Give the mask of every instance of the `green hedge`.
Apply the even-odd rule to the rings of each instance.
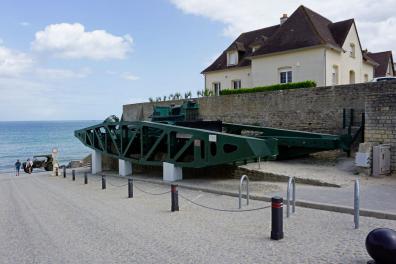
[[[245,93],[251,93],[268,91],[283,90],[294,89],[305,88],[309,88],[316,87],[316,82],[314,81],[305,81],[301,82],[289,83],[283,84],[279,84],[267,86],[250,88],[232,89],[220,90],[220,95],[240,94]]]

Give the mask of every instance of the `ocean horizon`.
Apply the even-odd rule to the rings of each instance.
[[[90,153],[90,149],[84,146],[78,139],[74,137],[74,131],[76,130],[102,122],[97,120],[60,120],[56,121],[0,121],[0,171],[3,172],[14,170],[14,165],[17,159],[23,162],[35,155],[50,154],[55,146],[58,150],[58,160],[61,165],[65,165],[72,160],[81,160]]]

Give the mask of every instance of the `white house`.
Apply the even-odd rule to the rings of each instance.
[[[367,82],[373,78],[375,70],[379,65],[367,51],[363,51],[356,26],[355,21],[351,19],[334,23],[304,6],[300,6],[290,17],[283,15],[279,25],[243,33],[208,67],[201,72],[205,78],[205,89],[213,90],[217,94],[222,89],[233,89],[255,87],[281,83],[296,82],[311,80],[316,81],[318,86],[333,85]]]
[[[375,68],[374,78],[375,77],[383,77],[394,76],[396,75],[395,68],[395,62],[394,64],[393,59],[392,52],[390,51],[383,51],[385,52],[371,53],[366,54],[372,59],[378,63],[379,63],[379,66]]]

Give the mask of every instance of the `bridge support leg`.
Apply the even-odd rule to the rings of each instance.
[[[122,176],[127,176],[132,174],[132,163],[129,161],[127,161],[119,159],[119,175]]]
[[[183,180],[182,169],[181,167],[177,167],[173,164],[165,162],[163,162],[163,180],[166,181],[171,181]]]
[[[92,154],[92,174],[96,174],[100,172],[102,172],[102,153],[99,151],[93,151]]]

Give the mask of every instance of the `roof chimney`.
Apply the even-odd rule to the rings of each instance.
[[[287,18],[288,20],[288,15],[287,14],[283,14],[283,15],[280,19],[280,25],[282,25],[285,21],[286,23]]]

